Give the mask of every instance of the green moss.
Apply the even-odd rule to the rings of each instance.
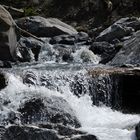
[[[33,7],[25,7],[24,10],[24,16],[32,16],[37,15],[36,9]]]

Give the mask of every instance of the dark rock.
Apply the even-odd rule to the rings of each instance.
[[[88,134],[85,132],[80,131],[73,128],[68,127],[61,125],[47,124],[45,125],[41,125],[33,127],[29,126],[20,126],[14,125],[7,128],[5,133],[2,136],[2,140],[21,140],[32,140],[30,139],[39,140],[45,140],[43,139],[52,140],[68,140],[66,139],[73,140],[97,140],[97,138],[93,135]]]
[[[36,61],[38,60],[41,47],[44,45],[43,43],[30,37],[29,38],[25,38],[24,36],[24,38],[22,37],[19,42],[20,47],[19,48],[19,52],[21,55],[20,61],[26,62],[26,61],[28,62],[32,60],[32,54],[33,52],[34,57]],[[32,53],[31,52],[32,50]]]
[[[137,140],[140,140],[140,124],[139,122],[135,128]]]
[[[89,49],[93,52],[95,53],[93,54],[97,54],[101,56],[101,61],[99,62],[104,64],[108,62],[114,57],[118,50],[117,47],[113,46],[115,45],[110,44],[107,42],[94,42],[90,47]]]
[[[7,61],[14,61],[16,58],[16,48],[17,40],[17,36],[15,28],[15,23],[11,16],[9,12],[0,5],[0,14],[1,12],[0,19],[0,60]]]
[[[73,138],[70,140],[97,140],[97,139],[94,135],[88,134],[87,135],[79,136]]]
[[[76,36],[76,41],[79,42],[84,42],[90,40],[89,35],[87,33],[83,32],[79,32]]]
[[[60,44],[73,45],[75,44],[75,36],[67,35],[61,35],[59,36],[54,37],[50,40],[50,44]]]
[[[140,36],[140,31],[136,32],[129,40],[127,40],[123,43],[123,47],[120,50],[112,60],[113,61],[109,62],[109,65],[115,65],[119,66],[128,64],[135,65],[140,65],[140,48],[139,44],[140,38],[139,40]]]
[[[20,62],[28,62],[33,61],[33,52],[32,54],[31,49],[28,48],[23,46],[19,46],[17,50],[17,57]]]
[[[2,140],[2,138],[5,132],[6,132],[6,128],[4,126],[0,126],[0,139]]]
[[[45,128],[53,130],[57,130],[59,132],[57,133],[63,136],[65,136],[72,137],[74,135],[82,135],[87,134],[87,133],[73,128],[69,126],[65,126],[61,124],[57,124],[48,123],[44,124],[39,124],[38,126],[41,128]]]
[[[72,52],[74,52],[76,48],[74,47],[76,46],[70,45],[56,44],[53,46],[53,49],[55,49],[56,55],[55,53],[56,57],[56,61],[60,61],[63,60],[61,61],[71,62],[73,59],[72,54],[71,56]]]
[[[35,73],[31,71],[27,71],[23,76],[23,83],[29,85],[29,86],[33,85],[37,85],[38,84],[37,79],[37,77]]]
[[[22,113],[21,120],[23,123],[27,123],[42,122],[46,122],[57,123],[61,123],[65,125],[69,125],[77,127],[80,127],[80,124],[78,120],[75,115],[74,111],[73,111],[68,103],[62,98],[54,96],[49,96],[45,98],[34,98],[30,99],[20,106],[19,111],[20,112]]]
[[[32,140],[30,139],[35,140],[45,140],[43,139],[52,140],[63,140],[60,138],[59,137],[55,131],[51,130],[38,128],[34,127],[20,126],[12,126],[8,128],[2,138],[2,140]]]
[[[90,39],[90,38],[87,33],[83,32],[78,32],[77,34],[71,35],[62,35],[54,37],[50,40],[50,44],[58,44],[73,45],[79,43],[81,43],[83,45],[89,45],[91,40]]]
[[[64,34],[70,34],[68,35],[76,34],[77,32],[74,28],[64,23],[57,19],[53,18],[48,18],[46,19],[42,17],[38,16],[31,16],[33,17],[28,17],[19,19],[16,21],[19,26],[20,27],[35,35],[39,37],[52,37]]]
[[[10,62],[8,61],[0,61],[0,68],[12,68],[12,66]]]
[[[136,17],[125,17],[127,18],[123,18],[117,21],[116,23],[127,27],[132,27],[135,31],[140,30],[140,19]]]
[[[72,62],[73,60],[73,59],[72,55],[66,53],[66,55],[65,53],[62,57],[62,60],[66,62]]]
[[[5,74],[0,72],[0,90],[6,87],[7,85],[7,80]]]
[[[120,110],[126,113],[140,113],[140,107],[139,109],[140,103],[139,101],[140,97],[140,88],[139,84],[140,80],[140,69],[138,68],[105,68],[101,69],[97,68],[97,70],[94,70],[91,72],[93,76],[93,79],[89,79],[91,80],[89,86],[90,90],[89,92],[92,98],[94,104],[98,105],[101,102],[109,106],[118,110]]]
[[[115,23],[108,28],[104,30],[104,31],[99,34],[100,35],[96,37],[96,40],[97,42],[104,41],[110,42],[117,38],[118,39],[120,39],[124,37],[125,36],[127,36],[131,34],[134,30],[132,27],[129,27],[119,24],[117,22]]]

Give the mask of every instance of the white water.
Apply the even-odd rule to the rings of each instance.
[[[8,97],[11,101],[11,103],[6,106],[1,106],[1,114],[2,114],[4,118],[8,112],[12,111],[16,111],[20,104],[30,96],[51,96],[52,94],[56,96],[60,96],[67,100],[71,106],[74,110],[78,118],[82,125],[81,129],[95,135],[100,139],[98,140],[135,140],[135,135],[134,130],[129,130],[129,127],[130,128],[139,122],[140,118],[138,115],[129,115],[123,114],[119,112],[111,110],[111,109],[104,106],[102,107],[92,106],[92,102],[89,96],[85,95],[79,98],[72,94],[69,89],[69,85],[64,86],[60,87],[63,93],[63,94],[60,93],[56,91],[50,90],[44,87],[29,87],[25,85],[22,83],[22,79],[19,78],[21,77],[16,77],[13,75],[9,75],[9,83],[7,87],[4,90],[0,91],[0,94],[3,98],[8,99]]]

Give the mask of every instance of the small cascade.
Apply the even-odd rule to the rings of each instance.
[[[11,74],[7,74],[8,78],[8,86],[4,89],[0,91],[1,99],[1,111],[0,118],[1,126],[3,123],[12,122],[19,124],[26,122],[19,119],[27,116],[28,123],[31,124],[45,123],[52,120],[49,120],[49,117],[52,118],[52,116],[45,116],[48,110],[53,113],[53,121],[59,122],[60,120],[65,124],[69,123],[77,126],[81,125],[80,130],[88,132],[97,136],[101,140],[107,140],[112,139],[117,140],[121,138],[123,140],[135,140],[135,137],[133,129],[130,131],[129,129],[133,128],[137,124],[139,120],[139,115],[131,115],[123,114],[120,112],[112,110],[113,105],[118,107],[121,100],[118,94],[118,85],[117,81],[114,81],[114,77],[112,77],[108,74],[103,74],[94,76],[89,75],[86,70],[75,71],[71,70],[65,70],[65,71],[58,69],[53,71],[51,70],[46,72],[42,71],[36,71],[35,69],[29,70],[24,70],[18,75]],[[57,112],[61,112],[65,119],[61,119],[61,115]],[[47,110],[42,109],[47,105],[48,106]],[[25,112],[23,116],[20,111]],[[35,106],[35,110],[32,110],[34,108]],[[30,109],[33,111],[31,113]],[[42,110],[44,112],[39,112]],[[74,116],[75,113],[76,119]]]

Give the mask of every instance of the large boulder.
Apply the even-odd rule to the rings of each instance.
[[[3,61],[11,60],[11,61],[15,60],[16,56],[16,49],[17,39],[17,35],[15,29],[15,23],[10,14],[4,7],[0,5],[0,60],[5,60]]]
[[[139,45],[140,37],[140,31],[137,32],[128,40],[123,43],[123,47],[122,48],[116,55],[112,60],[112,61],[108,63],[111,65],[116,65],[120,66],[128,64],[136,65],[140,65],[140,43]]]
[[[21,122],[25,123],[29,123],[46,122],[57,123],[61,123],[65,125],[70,125],[76,127],[80,127],[80,124],[76,116],[75,117],[75,113],[70,106],[66,100],[61,97],[53,96],[49,96],[45,98],[42,98],[34,97],[26,101],[22,104],[18,110],[21,112]]]
[[[38,16],[32,16],[30,17],[22,18],[17,20],[17,24],[22,28],[25,29],[31,33],[39,37],[51,37],[64,34],[70,34],[68,35],[76,34],[77,32],[74,28],[70,26],[55,18],[48,18],[46,19],[42,17]]]
[[[123,37],[131,35],[132,32],[136,30],[140,28],[139,27],[140,23],[138,18],[123,18],[119,20],[109,27],[99,34],[100,35],[96,37],[96,41],[104,41],[111,42],[115,39],[122,39]]]

